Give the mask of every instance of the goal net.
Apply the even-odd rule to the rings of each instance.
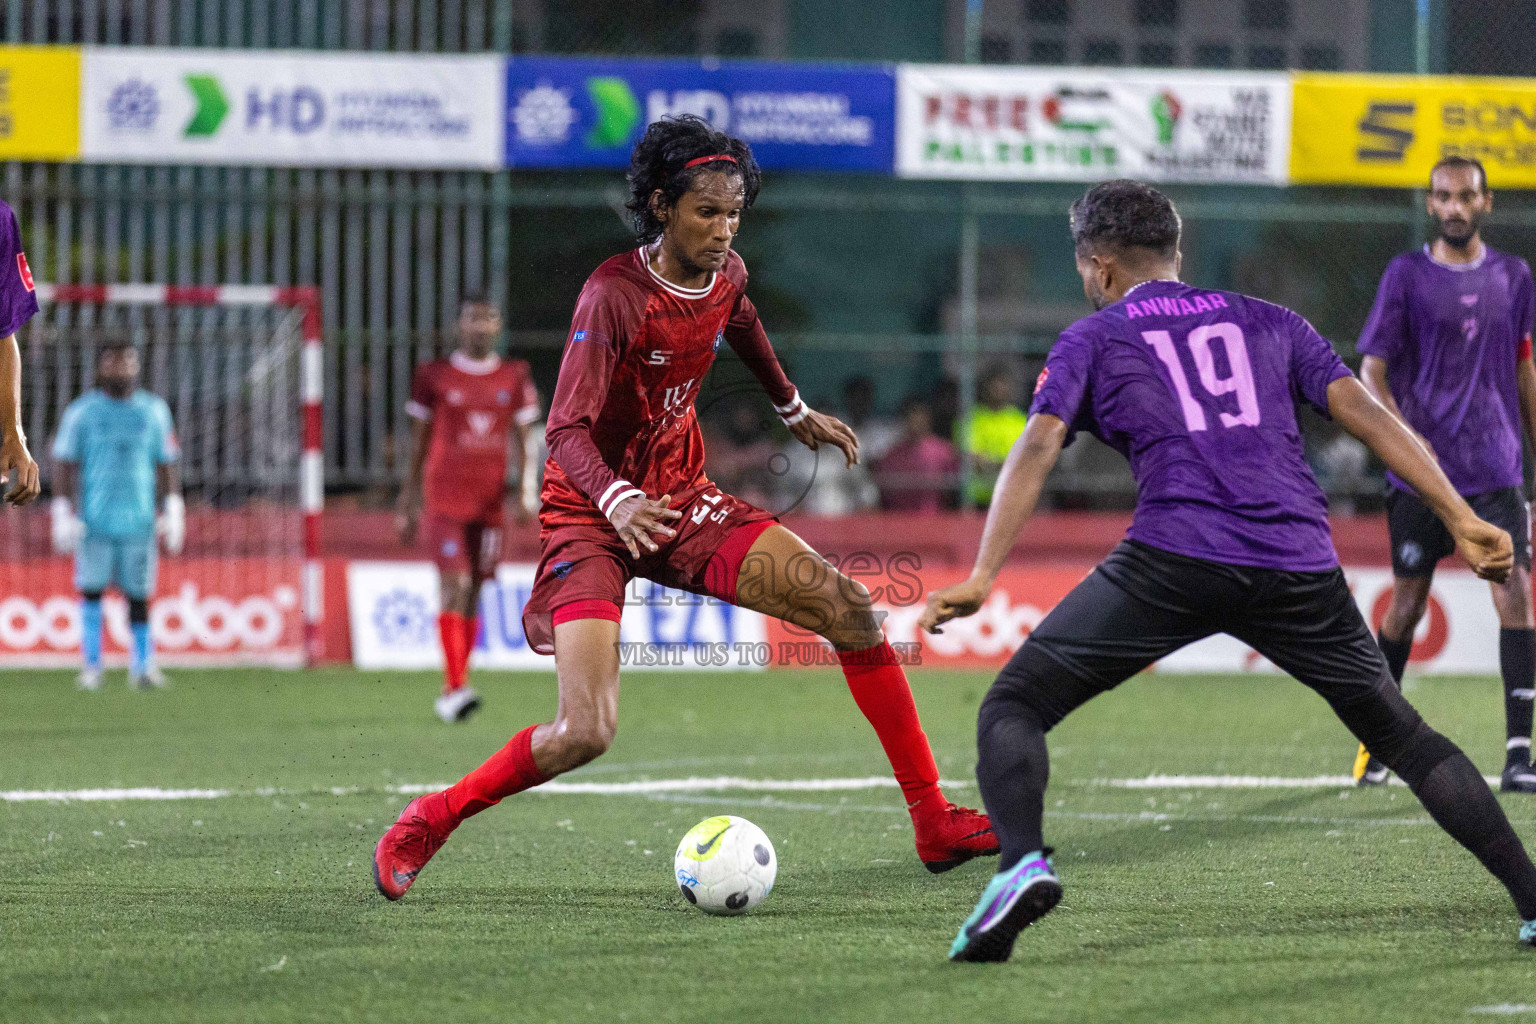
[[[322,616],[318,516],[321,504],[320,413],[321,368],[317,295],[313,289],[242,286],[187,288],[160,285],[38,286],[41,313],[17,334],[22,356],[23,416],[33,454],[42,468],[46,496],[32,506],[0,514],[0,665],[77,665],[82,628],[71,557],[52,550],[47,495],[54,473],[51,447],[66,406],[93,386],[97,352],[106,343],[132,342],[141,356],[140,386],[168,402],[181,448],[180,473],[187,506],[186,546],[177,556],[162,552],[150,628],[162,663],[300,665],[317,659]],[[111,589],[104,603],[104,651],[108,665],[124,660],[130,639],[126,602]]]

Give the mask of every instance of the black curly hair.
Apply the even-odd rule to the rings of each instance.
[[[1165,194],[1143,183],[1128,179],[1115,179],[1095,185],[1072,204],[1070,214],[1071,232],[1076,249],[1080,254],[1100,245],[1122,250],[1131,249],[1146,250],[1163,259],[1172,258],[1177,251],[1181,233],[1181,220],[1172,202]]]
[[[684,114],[665,117],[651,124],[634,148],[627,177],[631,197],[626,203],[638,241],[644,245],[662,236],[663,226],[652,208],[651,196],[660,189],[662,205],[675,205],[692,186],[698,175],[710,171],[726,171],[739,174],[743,182],[744,208],[751,208],[756,198],[761,184],[761,171],[747,144],[713,128],[697,115]],[[730,156],[735,162],[719,160],[687,166],[692,160],[715,155]]]

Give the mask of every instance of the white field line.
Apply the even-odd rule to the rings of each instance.
[[[884,776],[876,777],[773,780],[724,776],[704,777],[692,776],[687,778],[612,782],[553,780],[531,792],[548,795],[643,795],[674,792],[715,792],[719,791],[802,792],[851,791],[899,788],[894,778]],[[44,802],[168,801],[229,798],[240,796],[270,796],[309,793],[325,793],[338,796],[374,792],[402,795],[417,795],[445,789],[450,783],[388,785],[374,790],[364,787],[338,787],[305,791],[264,788],[249,790],[145,787],[60,790],[0,790],[0,801],[9,803]],[[973,784],[963,781],[943,780],[946,788],[963,788]]]
[[[772,793],[827,792],[897,789],[896,781],[888,776],[806,779],[754,779],[725,775],[612,782],[555,779],[530,792],[546,795],[650,796],[673,793],[759,792]],[[337,787],[295,790],[267,787],[245,790],[205,788],[130,787],[70,789],[0,790],[0,803],[63,802],[171,801],[323,794],[338,796],[374,793],[417,795],[446,788],[448,782],[427,784],[403,784],[374,787]],[[1079,785],[1135,790],[1185,789],[1352,789],[1350,776],[1289,777],[1205,775],[1151,775],[1141,778],[1087,780]],[[1335,819],[1283,818],[1261,820],[1328,823]],[[953,790],[972,786],[967,781],[945,780],[942,785]],[[1489,784],[1497,784],[1498,777],[1487,777]],[[1141,820],[1144,814],[1123,820]]]
[[[1504,1003],[1494,1005],[1474,1007],[1468,1010],[1467,1014],[1500,1015],[1513,1015],[1536,1014],[1536,1004],[1516,1004]]]
[[[1286,777],[1231,775],[1170,775],[1154,774],[1141,778],[1113,779],[1094,779],[1090,784],[1128,789],[1263,789],[1354,788],[1355,782],[1349,775],[1325,775],[1306,777]],[[1498,776],[1485,776],[1485,781],[1492,786],[1501,782]],[[1394,775],[1389,778],[1389,784],[1401,786],[1406,784]]]

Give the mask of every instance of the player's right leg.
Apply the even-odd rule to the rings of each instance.
[[[1211,608],[1234,602],[1242,588],[1241,572],[1124,542],[1052,610],[1005,666],[983,701],[978,718],[978,780],[983,800],[1002,848],[999,868],[951,946],[950,959],[969,961],[1007,960],[1018,932],[1055,907],[1062,893],[1043,837],[1043,804],[1050,771],[1045,734],[1072,710],[1164,656],[1213,632]]]
[[[150,622],[150,602],[156,586],[158,567],[156,537],[152,534],[146,537],[124,539],[118,542],[119,549],[117,582],[129,604],[130,646],[129,684],[136,689],[163,688],[168,684],[155,659]]]
[[[423,524],[423,532],[438,570],[440,607],[438,621],[444,676],[442,688],[433,709],[446,722],[453,722],[465,717],[479,706],[478,696],[471,691],[465,694],[471,640],[468,627],[469,617],[473,614],[474,586],[474,547],[469,541],[470,525],[429,514]]]
[[[1454,551],[1454,543],[1438,517],[1414,494],[1391,488],[1387,500],[1389,533],[1393,571],[1392,596],[1376,640],[1393,680],[1399,687],[1410,656],[1415,631],[1425,612],[1436,563]],[[1385,784],[1390,773],[1384,763],[1370,754],[1364,744],[1359,744],[1352,773],[1357,784],[1363,786]]]
[[[1522,492],[1514,487],[1472,497],[1471,504],[1479,516],[1509,532],[1513,541],[1515,566],[1504,584],[1491,584],[1493,600],[1500,624],[1499,655],[1506,716],[1506,761],[1501,780],[1501,791],[1536,793],[1536,772],[1530,764],[1533,704],[1536,699],[1536,621],[1533,617],[1529,509]]]
[[[449,789],[413,799],[376,846],[373,864],[375,884],[389,900],[401,899],[421,870],[462,821],[513,795],[595,759],[608,749],[616,732],[619,672],[617,604],[612,618],[561,618],[562,608],[555,608],[553,625],[559,698],[555,721],[524,728],[508,744]]]
[[[1454,743],[1430,727],[1398,690],[1340,571],[1329,573],[1288,573],[1282,586],[1273,586],[1266,600],[1248,611],[1242,627],[1228,630],[1323,697],[1353,734],[1404,780],[1439,825],[1470,852],[1508,889],[1527,931],[1536,934],[1536,868],[1480,772]]]
[[[88,533],[81,540],[75,555],[75,586],[81,597],[82,647],[82,670],[77,679],[77,688],[89,691],[99,690],[102,682],[101,652],[103,627],[102,596],[112,577],[112,550],[108,539]]]

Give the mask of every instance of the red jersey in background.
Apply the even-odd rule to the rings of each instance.
[[[702,489],[712,486],[705,475],[703,443],[694,404],[722,341],[728,342],[758,378],[781,415],[792,416],[803,406],[779,364],[746,291],[747,273],[742,259],[732,250],[724,267],[701,289],[685,289],[664,280],[650,268],[644,248],[609,258],[589,277],[578,300],[545,433],[551,456],[546,464],[540,517],[542,532],[567,523],[607,524],[606,514],[625,497],[639,493],[654,499],[671,493],[673,508],[682,508]]]
[[[454,351],[449,357],[420,365],[415,371],[407,413],[432,425],[424,478],[424,503],[426,514],[460,522],[500,523],[507,470],[507,453],[511,426],[535,423],[540,415],[538,396],[526,361],[504,360],[493,354],[479,361],[460,351]]]

